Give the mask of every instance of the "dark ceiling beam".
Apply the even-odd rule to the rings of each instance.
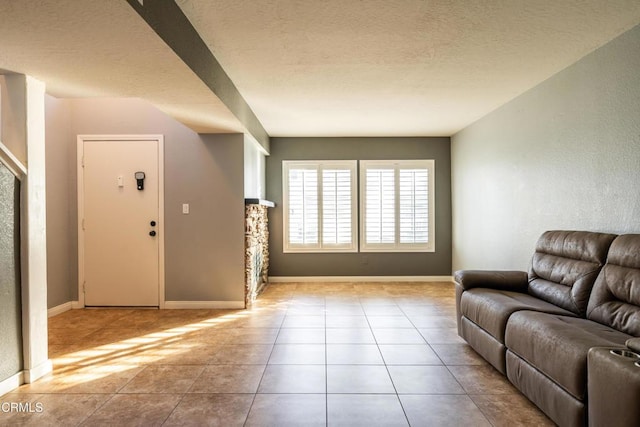
[[[268,153],[269,151],[269,136],[230,78],[174,0],[126,0],[130,5],[177,55],[182,59],[238,119],[247,130]]]

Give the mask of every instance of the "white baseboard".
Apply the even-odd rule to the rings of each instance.
[[[165,309],[244,309],[245,305],[244,301],[165,301],[164,306]]]
[[[44,376],[52,372],[53,368],[52,361],[48,360],[32,369],[22,371],[0,382],[0,397],[16,389],[23,384],[27,383],[31,383]]]
[[[22,371],[0,382],[0,397],[14,390],[24,383],[24,374]]]
[[[63,313],[72,309],[74,304],[70,301],[65,303],[51,308],[47,310],[47,313],[49,318]]]
[[[70,301],[63,304],[48,309],[47,313],[49,318],[63,313],[72,309],[81,309],[85,307],[78,302],[80,301]]]
[[[38,379],[52,372],[53,368],[52,362],[50,359],[33,368],[24,371],[24,383],[32,383]]]
[[[244,301],[164,301],[164,309],[240,309],[244,308]],[[49,309],[48,310],[48,317],[50,317],[61,314],[72,309],[79,309],[86,308],[77,301],[71,301]]]
[[[453,276],[269,276],[269,283],[295,283],[324,282],[453,282]]]

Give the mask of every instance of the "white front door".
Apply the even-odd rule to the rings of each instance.
[[[160,144],[158,140],[94,140],[79,137],[83,159],[81,166],[82,180],[81,232],[84,236],[80,257],[83,262],[84,306],[159,306],[160,256],[160,208],[159,201],[160,179],[159,174]]]

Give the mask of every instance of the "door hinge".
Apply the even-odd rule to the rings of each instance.
[[[81,161],[81,165],[84,169],[85,163],[85,159],[83,154]]]
[[[85,221],[86,220],[82,219],[81,226],[82,226],[82,230],[85,231]]]
[[[86,293],[86,282],[87,281],[83,282],[82,289],[83,293]]]

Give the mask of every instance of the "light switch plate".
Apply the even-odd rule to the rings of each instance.
[[[182,207],[182,213],[185,214],[189,214],[190,210],[190,208],[189,204],[183,204]]]

